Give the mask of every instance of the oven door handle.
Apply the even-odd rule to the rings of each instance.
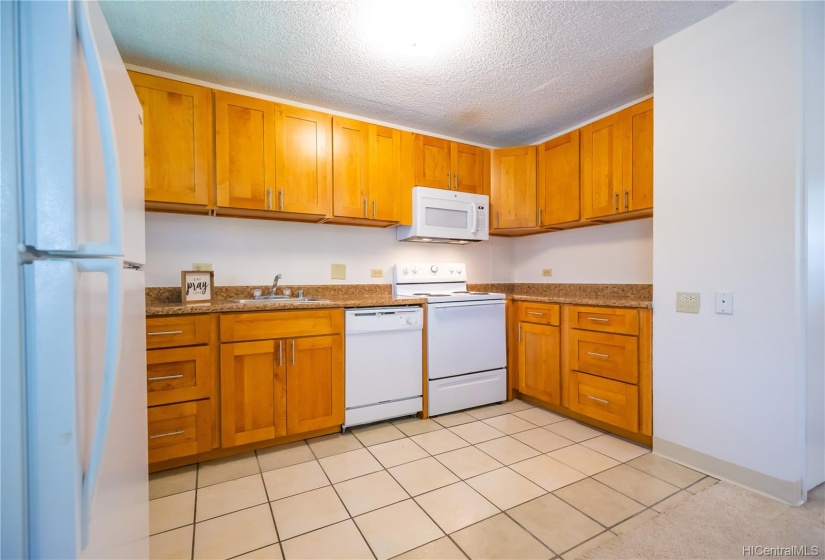
[[[494,305],[504,305],[504,302],[500,300],[496,301],[485,301],[476,303],[458,304],[459,305],[446,303],[431,305],[435,310],[450,309],[458,308],[475,307]]]

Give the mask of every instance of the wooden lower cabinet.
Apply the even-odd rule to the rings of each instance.
[[[527,323],[520,323],[519,338],[519,392],[559,406],[561,393],[560,360],[560,330],[558,326],[551,326]]]
[[[209,399],[152,407],[147,410],[148,426],[148,451],[149,463],[153,463],[197,454],[209,451],[212,446],[212,407]]]
[[[583,306],[516,301],[511,336],[517,336],[517,356],[511,363],[517,366],[518,393],[556,411],[648,445],[652,442],[652,425],[651,310],[644,309]]]
[[[343,424],[344,418],[344,378],[343,347],[340,335],[332,335],[292,339],[289,343],[289,360],[286,367],[286,386],[287,434],[293,434],[321,429]]]

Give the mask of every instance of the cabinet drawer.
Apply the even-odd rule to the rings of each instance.
[[[212,396],[213,380],[211,346],[193,346],[178,348],[148,350],[147,355],[147,394],[149,406],[208,398]]]
[[[148,409],[148,449],[149,463],[154,463],[166,460],[205,452],[211,450],[212,434],[212,410],[211,401],[207,399],[198,401],[153,407]]]
[[[571,330],[569,335],[568,354],[570,369],[576,370],[631,383],[638,383],[638,338],[630,336],[599,333],[577,330]]]
[[[146,318],[146,343],[147,349],[207,344],[210,338],[210,317],[208,314],[168,317]]]
[[[638,431],[638,387],[634,385],[613,381],[590,375],[573,371],[569,378],[569,409],[595,419],[632,431]]]
[[[639,335],[639,324],[638,311],[634,309],[570,306],[569,313],[570,328],[581,329],[611,333],[633,335]]]
[[[264,312],[231,314],[223,314],[220,319],[221,343],[273,339],[331,334],[340,334],[343,329],[343,309],[318,309],[317,310]]]
[[[518,302],[518,317],[519,321],[533,323],[557,326],[559,325],[559,305],[555,304],[551,304],[524,302]]]

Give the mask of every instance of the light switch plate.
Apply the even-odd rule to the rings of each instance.
[[[676,311],[686,313],[693,313],[698,314],[700,310],[700,294],[697,292],[677,292]]]
[[[544,268],[546,269],[542,269],[542,276],[545,277],[552,277],[553,271],[551,268]]]
[[[716,308],[715,310],[717,314],[726,314],[733,315],[733,291],[716,291]]]
[[[383,278],[384,276],[384,270],[379,268],[377,269],[371,269],[371,277],[374,278]]]
[[[346,280],[346,265],[342,264],[332,264],[331,269],[331,278],[338,280]]]
[[[212,264],[210,263],[193,263],[192,266],[191,270],[196,271],[212,271]]]

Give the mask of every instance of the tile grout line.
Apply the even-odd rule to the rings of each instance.
[[[190,555],[190,560],[194,560],[196,529],[197,529],[195,519],[196,521],[197,508],[198,490],[198,481],[200,468],[200,464],[197,464],[195,471],[195,492],[194,501],[192,531],[192,541]]]
[[[266,502],[273,524],[273,526],[276,532],[277,543],[281,552],[282,558],[286,558],[283,548],[283,544],[280,533],[277,526],[277,523],[275,519],[268,493],[268,491],[264,477],[264,472],[261,467],[260,461],[258,455],[257,450],[253,451],[258,468],[260,477],[263,485]],[[265,546],[271,546],[270,544]]]

